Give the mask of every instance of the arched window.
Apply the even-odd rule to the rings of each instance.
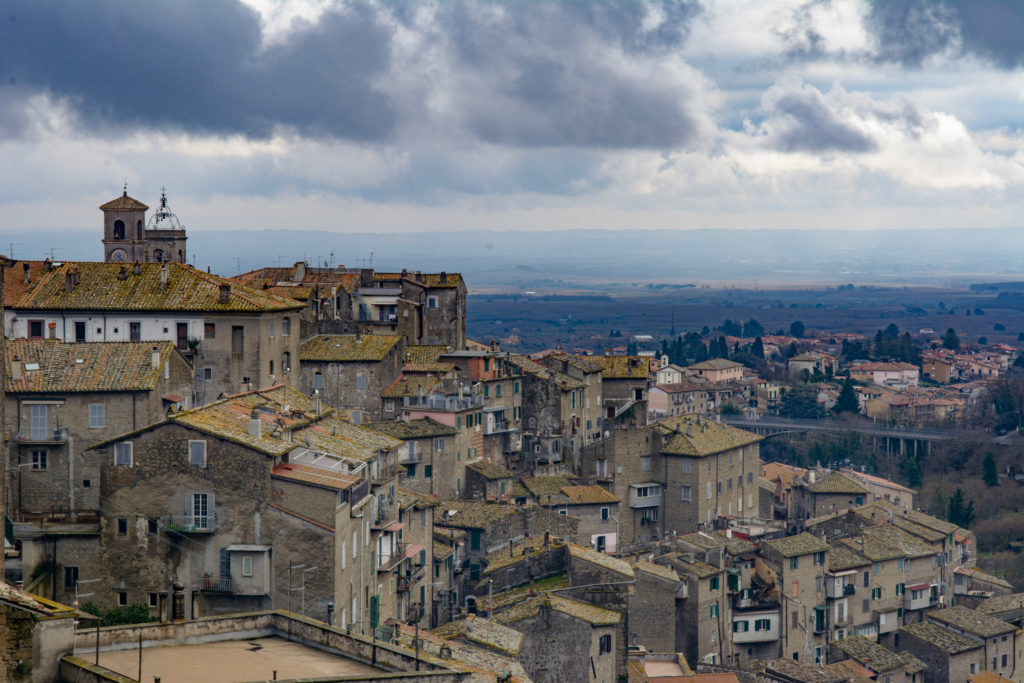
[[[143,223],[141,220],[137,221],[137,236],[140,240],[141,239],[143,235]]]
[[[183,255],[183,251],[179,249],[178,252],[178,262],[180,263],[184,263]]]
[[[324,387],[323,376],[320,371],[316,371],[313,376],[313,388],[315,389],[322,390]]]
[[[113,239],[125,239],[125,223],[121,220],[116,220],[114,224],[113,235]]]
[[[154,261],[158,262],[162,262],[164,259],[164,255],[163,250],[159,249],[154,249],[153,255]]]

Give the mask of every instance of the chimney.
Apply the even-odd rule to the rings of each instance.
[[[70,268],[65,274],[65,292],[71,292],[73,291],[77,281],[77,273],[74,268]]]
[[[123,281],[127,279],[127,269],[125,265],[121,265],[117,277],[118,281]]]
[[[689,436],[693,436],[693,423],[691,422],[687,422],[686,425],[686,435]]]
[[[142,269],[141,264],[139,260],[136,260],[133,266],[133,274],[139,276],[137,275],[141,275]]]
[[[230,289],[231,287],[229,283],[224,283],[219,286],[218,303],[225,304],[230,303]]]
[[[315,414],[319,416],[322,410],[321,407],[321,397],[319,389],[315,390],[314,391],[312,399],[313,410]]]
[[[160,288],[162,292],[165,292],[167,288],[169,279],[169,269],[167,263],[162,263],[160,270]]]
[[[816,473],[814,469],[811,469],[808,473],[808,480],[810,484],[814,484],[816,480]]]
[[[15,357],[15,359],[12,363],[11,368],[11,380],[15,382],[21,381],[23,377],[22,367],[23,368],[22,362]]]
[[[305,280],[306,274],[306,263],[303,261],[298,261],[294,263],[291,275],[292,282],[301,282]]]
[[[151,355],[151,369],[159,369],[161,365],[161,355],[157,347],[153,347]]]
[[[30,264],[27,262],[23,262],[23,283],[27,286],[30,282]]]
[[[258,411],[254,409],[251,411],[249,420],[248,435],[254,438],[261,438],[261,422]]]
[[[441,271],[440,276],[440,283],[443,284],[447,284],[447,275],[446,271]]]
[[[52,262],[48,257],[44,262],[44,271],[47,272],[51,272],[52,268]]]

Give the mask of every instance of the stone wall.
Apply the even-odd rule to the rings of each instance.
[[[677,582],[635,568],[637,580],[636,589],[628,596],[629,639],[627,645],[642,645],[652,652],[672,652],[675,648],[675,595]]]

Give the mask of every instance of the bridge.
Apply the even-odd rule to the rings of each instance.
[[[787,418],[769,415],[762,415],[757,417],[739,416],[723,416],[723,420],[729,425],[762,435],[767,438],[784,434],[801,433],[817,433],[840,434],[855,433],[866,436],[870,436],[876,449],[883,448],[889,456],[895,451],[902,455],[911,450],[916,456],[919,444],[923,444],[925,453],[930,452],[930,444],[935,441],[951,440],[962,434],[962,430],[948,429],[921,428],[884,424],[857,420],[851,421],[842,421],[831,419],[807,419]]]

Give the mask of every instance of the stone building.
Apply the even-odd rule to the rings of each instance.
[[[452,497],[461,492],[467,465],[473,462],[470,457],[472,438],[470,431],[441,423],[429,417],[412,420],[395,420],[366,424],[368,429],[405,442],[407,448],[399,461],[399,485],[418,494],[431,496]]]
[[[226,394],[279,383],[299,386],[299,363],[298,302],[244,287],[180,263],[46,263],[34,278],[32,267],[26,272],[30,278],[12,295],[6,295],[5,326],[10,338],[59,339],[68,342],[125,341],[170,341],[195,367],[196,381],[190,403],[201,404]]]
[[[681,579],[674,569],[643,560],[631,563],[637,581],[636,588],[628,597],[629,646],[641,646],[652,652],[674,652],[676,645],[676,596],[680,587]]]
[[[71,607],[29,594],[0,581],[0,679],[7,681],[31,681],[35,683],[46,683],[59,679],[59,658],[74,650],[77,611]]]
[[[374,609],[379,617],[384,584],[374,574],[395,571],[398,563],[389,563],[400,546],[396,540],[395,470],[402,443],[335,418],[332,410],[285,386],[233,396],[205,407],[170,415],[166,420],[93,446],[101,460],[101,493],[107,502],[102,516],[101,560],[96,568],[80,567],[81,579],[100,579],[93,589],[100,606],[143,603],[158,609],[160,597],[176,581],[184,582],[188,615],[202,615],[212,611],[281,607],[324,618],[328,604],[350,580],[360,588],[356,615],[347,617],[367,630]],[[352,532],[360,541],[361,571],[337,569],[334,561]],[[334,501],[334,524],[328,523]]]
[[[349,416],[354,424],[383,420],[380,397],[401,374],[403,344],[401,337],[366,335],[317,335],[302,342],[300,349],[301,370],[299,388],[309,396],[318,390],[322,401]]]
[[[466,467],[466,482],[465,497],[471,499],[494,499],[508,497],[516,474],[502,465],[489,463],[483,460],[474,462]]]
[[[481,436],[480,455],[489,462],[505,463],[522,449],[522,429],[521,424],[524,401],[523,387],[518,366],[510,362],[511,354],[491,348],[477,350],[459,350],[447,351],[440,356],[439,361],[453,365],[453,373],[470,388],[474,395],[482,397],[483,405],[480,428]]]
[[[804,533],[794,536],[766,541],[762,546],[757,570],[763,581],[777,585],[781,602],[781,656],[803,661],[826,664],[827,608],[822,599],[828,564],[829,546],[811,534]]]
[[[6,380],[5,409],[13,463],[9,485],[12,518],[23,520],[45,512],[51,520],[73,521],[83,510],[94,516],[99,507],[99,465],[86,449],[95,443],[163,419],[169,407],[183,405],[191,394],[192,368],[170,342],[118,342],[64,343],[57,340],[13,339],[6,342],[5,376]]]
[[[931,621],[906,625],[897,632],[899,648],[913,654],[927,665],[924,675],[924,683],[946,683],[950,681],[968,681],[984,669],[985,661],[985,647],[984,643],[953,632]]]
[[[790,525],[802,530],[804,522],[809,519],[837,513],[869,502],[870,493],[864,486],[850,478],[836,472],[824,472],[812,469],[803,477],[794,479],[791,485],[790,496],[790,507],[788,517]]]
[[[170,262],[187,263],[186,231],[168,205],[165,192],[161,194],[160,207],[147,223],[145,213],[150,207],[127,195],[126,188],[122,195],[98,207],[103,212],[104,232],[104,262],[126,263],[137,262]]]
[[[874,680],[905,681],[909,683],[917,673],[921,671],[923,663],[911,654],[905,659],[895,652],[889,650],[865,636],[855,635],[832,641],[829,648],[829,661],[833,663],[848,660],[852,660],[868,671]],[[909,673],[908,668],[914,672]]]
[[[616,628],[622,621],[621,613],[551,593],[528,599],[495,614],[494,620],[525,634],[520,649],[520,660],[531,679],[587,683],[591,681],[612,681],[617,679],[616,653],[620,646],[616,641]]]
[[[650,371],[650,358],[645,356],[622,356],[607,355],[603,356],[588,356],[584,359],[601,366],[603,407],[605,420],[610,422],[637,426],[647,424],[647,406]]]
[[[732,661],[732,643],[730,635],[732,622],[731,607],[726,591],[725,571],[723,567],[710,564],[689,553],[674,553],[666,557],[670,565],[683,580],[683,584],[676,594],[675,651],[686,655],[687,661],[721,665]]]
[[[984,647],[982,669],[1008,680],[1017,681],[1024,680],[1024,672],[1021,672],[1021,632],[1013,625],[995,617],[961,606],[954,606],[949,608],[930,612],[925,615],[925,620],[938,625],[953,633],[960,635],[977,642]]]
[[[579,525],[575,536],[569,539],[575,543],[596,549],[600,552],[617,553],[617,531],[620,500],[601,486],[577,484],[567,475],[548,477],[523,477],[513,489],[512,495],[517,503],[532,503],[578,520]]]

